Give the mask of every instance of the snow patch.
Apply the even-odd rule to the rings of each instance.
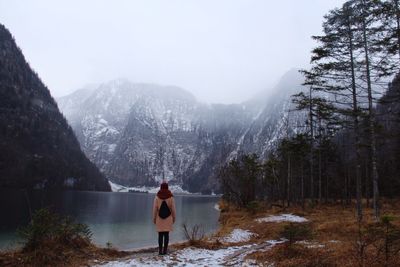
[[[103,265],[99,265],[97,266],[110,267],[117,267],[140,266],[150,266],[154,267],[165,266],[187,266],[191,267],[198,266],[220,266],[233,265],[227,262],[226,258],[243,249],[250,249],[252,245],[248,245],[244,246],[238,246],[230,247],[222,249],[215,250],[211,250],[196,248],[186,248],[169,255],[161,257],[157,256],[144,257],[140,258],[131,259],[126,261],[116,261],[107,263]],[[243,258],[239,260],[243,262]],[[249,253],[245,253],[246,255]]]
[[[117,145],[115,144],[109,144],[108,147],[108,153],[111,154],[114,152]]]
[[[164,256],[163,257],[155,256],[139,258],[131,259],[123,262],[119,261],[110,262],[106,264],[99,266],[108,267],[149,266],[155,267],[164,266],[224,266],[224,258],[229,255],[233,253],[243,247],[231,247],[226,249],[212,250],[191,248],[187,248],[179,251],[176,254]]]
[[[308,248],[324,248],[325,246],[326,245],[315,242],[304,240],[302,241],[298,241],[295,243],[300,244],[301,244]]]
[[[72,188],[76,185],[74,184],[77,183],[77,179],[73,177],[69,177],[65,180],[64,181],[64,186],[68,188]]]
[[[100,117],[100,119],[98,121],[99,124],[108,125],[108,122],[104,119]]]
[[[123,186],[112,182],[110,180],[108,181],[111,187],[111,191],[114,192],[124,192],[122,191],[126,189],[127,188]]]
[[[257,235],[247,230],[239,229],[234,229],[229,235],[225,237],[222,241],[228,243],[248,242],[251,238],[252,237]]]
[[[169,189],[172,193],[183,194],[191,194],[191,193],[183,189],[182,188],[181,186],[177,185],[171,185],[170,184]],[[160,188],[158,187],[153,187],[147,190],[148,193],[154,193],[154,194],[158,192]]]
[[[235,246],[214,250],[210,250],[190,247],[177,251],[165,256],[157,256],[154,254],[144,255],[131,259],[120,261],[115,261],[96,266],[111,267],[146,266],[190,266],[210,266],[208,267],[217,266],[254,266],[255,262],[251,260],[245,260],[244,258],[251,253],[260,249],[260,244],[249,244],[251,245]],[[266,247],[264,246],[263,250],[268,250],[278,244],[285,242],[285,240],[269,240]]]
[[[271,215],[267,217],[255,219],[257,220],[255,221],[260,223],[263,222],[298,222],[300,223],[309,221],[306,218],[291,214],[282,214],[280,215]]]
[[[150,193],[154,194],[158,192],[159,191],[159,187],[149,187],[145,186],[137,187],[129,187],[121,185],[114,183],[109,180],[109,183],[111,187],[112,192],[135,192]],[[183,190],[181,186],[177,185],[170,185],[169,188],[172,193],[179,194],[194,194],[184,190]]]

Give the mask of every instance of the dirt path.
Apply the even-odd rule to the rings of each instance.
[[[177,250],[173,250],[167,255],[163,256],[159,256],[155,248],[145,251],[141,251],[130,256],[117,261],[105,262],[98,262],[94,266],[113,267],[144,266],[213,266],[257,266],[254,262],[245,260],[245,256],[255,251],[268,249],[281,241],[268,241],[257,244],[249,244],[237,246],[234,245],[219,249],[213,250],[190,247]]]

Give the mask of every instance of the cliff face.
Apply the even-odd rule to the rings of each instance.
[[[12,36],[6,28],[0,24],[0,166],[0,187],[35,188],[66,188],[84,190],[96,190],[109,191],[110,187],[107,180],[98,170],[95,165],[90,162],[83,153],[72,129],[59,111],[56,103],[51,96],[49,91],[26,61],[21,51],[17,46]]]
[[[94,162],[109,179],[119,184],[133,186],[154,185],[164,178],[193,192],[209,192],[218,188],[217,177],[219,167],[240,153],[256,153],[265,158],[281,136],[288,133],[286,121],[291,104],[290,95],[300,89],[301,77],[296,71],[291,71],[282,80],[268,99],[258,97],[252,100],[239,104],[225,105],[219,104],[207,105],[199,102],[189,93],[183,89],[149,84],[137,84],[124,80],[116,80],[91,88],[84,88],[70,95],[57,99],[60,108],[72,126],[86,155]],[[292,114],[290,119],[304,119],[301,114]]]

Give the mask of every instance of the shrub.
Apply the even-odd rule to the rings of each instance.
[[[254,213],[255,215],[260,207],[259,203],[256,201],[252,201],[248,203],[246,207],[247,211],[254,215]]]
[[[113,249],[113,245],[109,240],[106,244],[107,249]]]
[[[287,239],[288,239],[289,245],[290,246],[296,241],[308,239],[312,238],[312,231],[310,225],[306,224],[291,223],[286,225],[285,225],[282,231],[281,232],[281,236]]]
[[[382,234],[381,238],[383,241],[380,249],[384,251],[384,265],[387,266],[390,264],[391,260],[399,254],[400,250],[400,228],[392,223],[394,221],[394,217],[389,215],[385,215],[381,217],[381,226],[379,227],[383,228],[381,232]]]
[[[52,241],[69,246],[74,246],[78,243],[90,243],[92,233],[91,232],[87,225],[75,222],[69,217],[62,216],[52,212],[45,208],[37,210],[33,215],[31,222],[29,225],[18,230],[18,234],[25,240],[24,251],[31,251],[39,248]]]
[[[358,236],[354,244],[354,250],[356,258],[359,262],[360,266],[366,262],[373,262],[380,266],[399,266],[400,240],[400,227],[392,223],[395,218],[389,215],[385,215],[381,217],[380,222],[367,224],[362,226]]]
[[[204,238],[204,230],[202,226],[197,224],[196,224],[191,227],[190,227],[185,223],[183,223],[182,226],[185,237],[189,242],[190,245],[193,245],[197,243]]]
[[[54,262],[67,261],[68,257],[75,252],[87,247],[91,244],[91,232],[87,225],[75,222],[71,218],[54,213],[46,209],[39,209],[33,214],[32,219],[29,225],[18,230],[18,234],[24,241],[24,246],[22,250],[28,264],[44,266],[53,264]]]

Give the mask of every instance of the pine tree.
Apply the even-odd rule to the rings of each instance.
[[[353,129],[355,141],[354,142],[356,158],[355,162],[356,180],[357,212],[359,221],[362,221],[361,191],[361,174],[360,137],[359,122],[361,111],[358,101],[359,93],[356,82],[356,56],[355,54],[357,42],[354,32],[355,17],[354,10],[347,2],[342,8],[333,10],[326,16],[323,25],[324,35],[312,37],[321,44],[311,52],[313,52],[311,62],[313,67],[308,71],[304,72],[306,80],[305,84],[312,87],[318,91],[330,95],[331,106],[334,106],[334,111],[342,116],[342,125]],[[346,118],[351,118],[350,122]]]
[[[370,156],[370,160],[372,167],[373,193],[373,200],[374,212],[376,220],[379,220],[379,196],[377,162],[376,142],[375,125],[375,111],[373,105],[372,87],[371,76],[371,64],[370,51],[374,52],[373,45],[369,42],[373,42],[373,37],[374,33],[377,29],[373,27],[374,21],[374,12],[371,11],[375,8],[375,4],[373,1],[359,0],[357,6],[360,6],[361,13],[359,17],[361,22],[362,38],[362,46],[364,51],[365,63],[365,69],[367,89],[368,99],[368,118],[369,134]]]
[[[310,151],[309,150],[310,168],[310,197],[313,202],[315,198],[314,191],[314,150],[315,142],[316,140],[319,147],[317,151],[318,153],[318,196],[319,202],[321,202],[322,194],[322,164],[321,147],[322,139],[328,136],[324,136],[327,134],[332,137],[334,132],[338,129],[340,121],[335,114],[335,107],[325,98],[321,96],[317,96],[319,92],[314,92],[312,86],[309,86],[309,95],[307,95],[303,92],[301,92],[292,96],[292,101],[296,106],[296,110],[307,110],[308,114],[306,123],[309,127],[308,134],[309,145]],[[317,135],[314,134],[315,124],[318,123],[317,128]],[[302,71],[300,72],[307,73],[306,71]]]
[[[376,9],[374,14],[376,19],[380,19],[379,20],[382,25],[382,28],[380,32],[380,44],[384,50],[384,55],[389,59],[394,57],[396,62],[392,64],[396,72],[400,67],[400,4],[400,0],[388,0],[386,1],[377,1],[377,4],[379,4],[379,8]]]

